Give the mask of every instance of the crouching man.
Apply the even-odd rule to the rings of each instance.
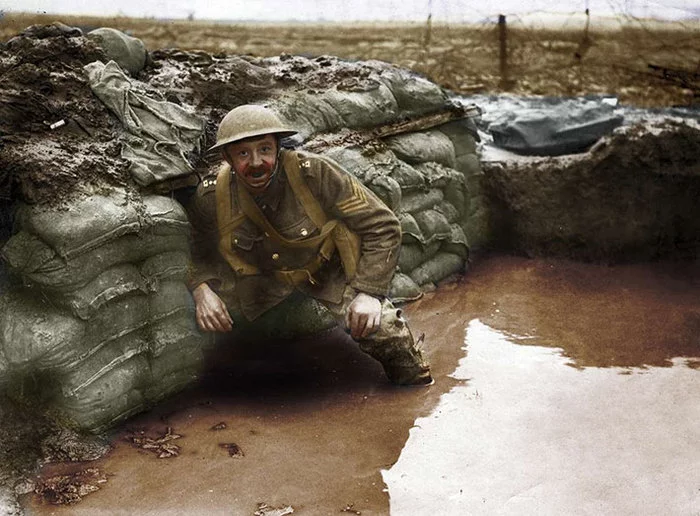
[[[226,332],[233,329],[228,309],[235,307],[250,321],[284,300],[296,289],[318,300],[345,326],[363,351],[381,363],[390,381],[403,385],[432,383],[429,368],[399,312],[385,297],[396,266],[401,238],[400,225],[393,213],[371,192],[333,161],[313,154],[279,148],[279,139],[297,132],[284,126],[272,111],[260,105],[244,105],[231,110],[221,121],[213,149],[219,149],[226,163],[215,176],[204,180],[199,186],[189,209],[194,235],[190,286],[195,301],[197,323],[203,331]]]

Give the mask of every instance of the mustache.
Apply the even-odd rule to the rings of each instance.
[[[264,161],[260,165],[254,166],[249,165],[243,170],[244,176],[249,177],[255,175],[259,176],[263,174],[272,172],[273,168],[273,163]]]

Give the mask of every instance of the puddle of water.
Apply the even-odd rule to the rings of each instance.
[[[507,336],[475,319],[468,324],[465,355],[453,376],[466,382],[444,395],[431,415],[418,420],[396,465],[382,473],[390,492],[391,515],[541,514],[612,514],[621,515],[660,514],[700,514],[700,373],[686,366],[685,359],[672,359],[673,367],[640,369],[598,368],[573,369],[558,349],[514,344]]]
[[[221,358],[206,384],[128,422],[113,433],[114,452],[91,464],[58,464],[42,468],[43,477],[95,467],[106,474],[107,482],[76,505],[55,508],[29,495],[22,500],[28,514],[84,515],[103,514],[253,514],[260,502],[275,507],[293,506],[296,514],[339,514],[348,507],[365,515],[388,515],[390,504],[382,471],[391,490],[391,508],[397,514],[465,514],[461,500],[470,496],[498,512],[514,512],[541,493],[561,502],[559,509],[578,494],[583,513],[621,492],[680,493],[693,478],[686,466],[698,458],[685,445],[700,436],[687,422],[698,421],[697,384],[689,384],[693,371],[684,366],[639,370],[639,366],[670,366],[673,356],[698,357],[700,326],[700,267],[661,264],[615,267],[501,256],[479,261],[462,282],[446,286],[405,308],[416,338],[423,333],[436,384],[428,388],[404,389],[390,386],[377,363],[359,351],[342,330],[296,342],[274,343],[257,342],[249,348],[228,342],[231,356]],[[165,435],[168,426],[180,437],[170,442],[180,447],[177,457],[159,459],[152,451],[135,448],[125,440],[135,428],[154,440]],[[484,330],[489,337],[477,338],[477,329],[470,330],[469,353],[456,374],[470,381],[442,399],[460,380],[450,377],[463,355],[464,330],[474,318],[505,334],[531,337],[510,345],[502,335]],[[615,464],[623,473],[638,468],[633,490],[591,478],[584,484],[566,483],[584,472],[600,470],[604,478],[619,478],[605,470]],[[404,498],[394,474],[405,467],[412,482],[419,463],[423,476],[413,498]],[[479,340],[496,342],[480,369],[472,369]],[[668,471],[678,471],[678,487],[667,491]],[[672,510],[695,500],[683,490]],[[596,450],[600,448],[615,454],[608,464]],[[506,499],[513,510],[496,505]],[[472,506],[475,514],[485,514],[481,506]],[[439,426],[447,415],[452,425]],[[226,429],[210,430],[223,421]],[[564,359],[554,347],[563,346]],[[579,369],[563,365],[572,361]]]

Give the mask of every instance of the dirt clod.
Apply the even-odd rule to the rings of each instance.
[[[241,448],[235,443],[219,443],[219,447],[223,448],[228,450],[229,456],[235,458],[241,458],[245,456]]]
[[[56,505],[61,505],[74,504],[80,501],[85,496],[100,489],[100,485],[106,483],[107,479],[106,475],[97,468],[88,468],[73,474],[53,476],[40,481],[34,491],[43,498],[46,502]]]
[[[285,516],[294,513],[294,508],[290,505],[278,507],[274,507],[263,502],[258,503],[257,509],[254,513],[254,516]]]
[[[183,436],[174,433],[170,426],[162,436],[153,438],[146,435],[144,431],[139,431],[133,432],[124,439],[129,442],[134,446],[151,452],[157,455],[159,459],[177,457],[180,453],[180,447],[171,441],[181,438]]]

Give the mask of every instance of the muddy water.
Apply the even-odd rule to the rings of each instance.
[[[380,367],[362,353],[339,331],[296,342],[244,344],[228,343],[215,358],[206,384],[135,419],[114,434],[114,451],[104,459],[89,464],[55,465],[43,469],[43,476],[96,466],[107,474],[107,482],[76,505],[55,508],[32,496],[22,500],[29,514],[254,514],[260,502],[275,507],[293,506],[296,514],[407,514],[697,514],[700,483],[699,379],[700,343],[700,266],[664,264],[613,267],[497,256],[478,263],[463,282],[444,287],[406,309],[416,336],[423,333],[437,382],[429,388],[396,388],[387,384]],[[125,441],[130,431],[141,430],[156,438],[169,427],[182,437],[172,442],[181,447],[178,457],[162,459]],[[236,443],[244,455],[232,457],[223,444]],[[212,431],[221,422],[227,427]]]

